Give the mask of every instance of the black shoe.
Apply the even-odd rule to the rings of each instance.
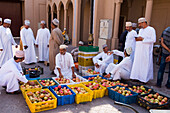
[[[169,87],[166,85],[165,85],[167,89],[170,89],[170,87]]]
[[[8,87],[6,86],[2,86],[2,88],[6,89]]]
[[[13,91],[15,92],[6,92],[6,94],[20,94],[22,92],[18,91]]]
[[[38,61],[38,63],[44,63],[44,61]]]
[[[161,88],[161,86],[156,84],[157,89],[158,88]]]

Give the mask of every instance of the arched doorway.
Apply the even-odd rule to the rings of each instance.
[[[52,7],[48,6],[48,27],[51,32],[51,8]]]
[[[57,8],[55,3],[54,2],[53,9],[53,19],[56,18],[57,18]]]
[[[64,7],[63,3],[61,3],[60,8],[60,12],[59,17],[60,15],[59,19],[60,23],[59,22],[59,27],[63,32],[64,26]]]
[[[90,0],[83,0],[81,4],[81,22],[80,27],[81,25],[80,36],[80,40],[87,42],[88,40],[89,35],[90,31]]]
[[[68,6],[68,11],[67,15],[68,13],[67,18],[67,29],[66,27],[68,34],[69,37],[72,41],[72,37],[73,25],[73,5],[71,1]]]

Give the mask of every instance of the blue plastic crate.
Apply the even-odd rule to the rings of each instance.
[[[26,76],[27,80],[35,80],[40,79],[40,77],[34,78],[30,78],[28,73],[27,75],[26,73],[25,78]]]
[[[111,90],[112,87],[113,89],[117,87],[117,86],[122,87],[124,86],[116,85],[116,86],[110,87],[108,89],[109,93],[109,97],[114,100],[120,102],[128,104],[136,103],[137,99],[138,93],[136,93],[130,90],[127,88],[124,89],[127,90],[131,91],[131,93],[134,95],[130,96],[123,96],[123,95],[118,93],[118,92]]]
[[[44,86],[38,81],[41,80],[48,80],[46,79],[53,80],[55,83],[54,87],[55,86],[59,84],[51,78],[44,78],[42,79],[37,79],[38,83],[39,82],[43,89],[45,88],[49,88],[51,86]]]
[[[88,77],[89,78],[93,77],[97,77],[98,76],[103,78],[101,79],[108,79],[100,75],[92,75],[90,76],[84,76],[82,77],[88,80]],[[89,81],[93,81],[91,80],[89,80]]]
[[[57,97],[57,103],[58,107],[60,105],[70,104],[74,103],[76,94],[66,85],[61,85],[62,89],[64,87],[66,87],[68,90],[69,88],[72,93],[72,95],[58,96],[53,89],[57,86],[52,86],[49,88],[52,93]]]

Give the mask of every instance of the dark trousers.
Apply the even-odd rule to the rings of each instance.
[[[163,79],[163,77],[166,65],[168,62],[164,61],[166,60],[166,57],[170,56],[167,54],[162,53],[160,66],[157,77],[157,85],[160,86],[161,86]],[[169,65],[169,71],[168,78],[166,86],[169,88],[170,86],[170,62]]]

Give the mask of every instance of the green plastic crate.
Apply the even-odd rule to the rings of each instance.
[[[88,52],[98,52],[99,51],[99,47],[97,46],[79,46],[79,51]]]

